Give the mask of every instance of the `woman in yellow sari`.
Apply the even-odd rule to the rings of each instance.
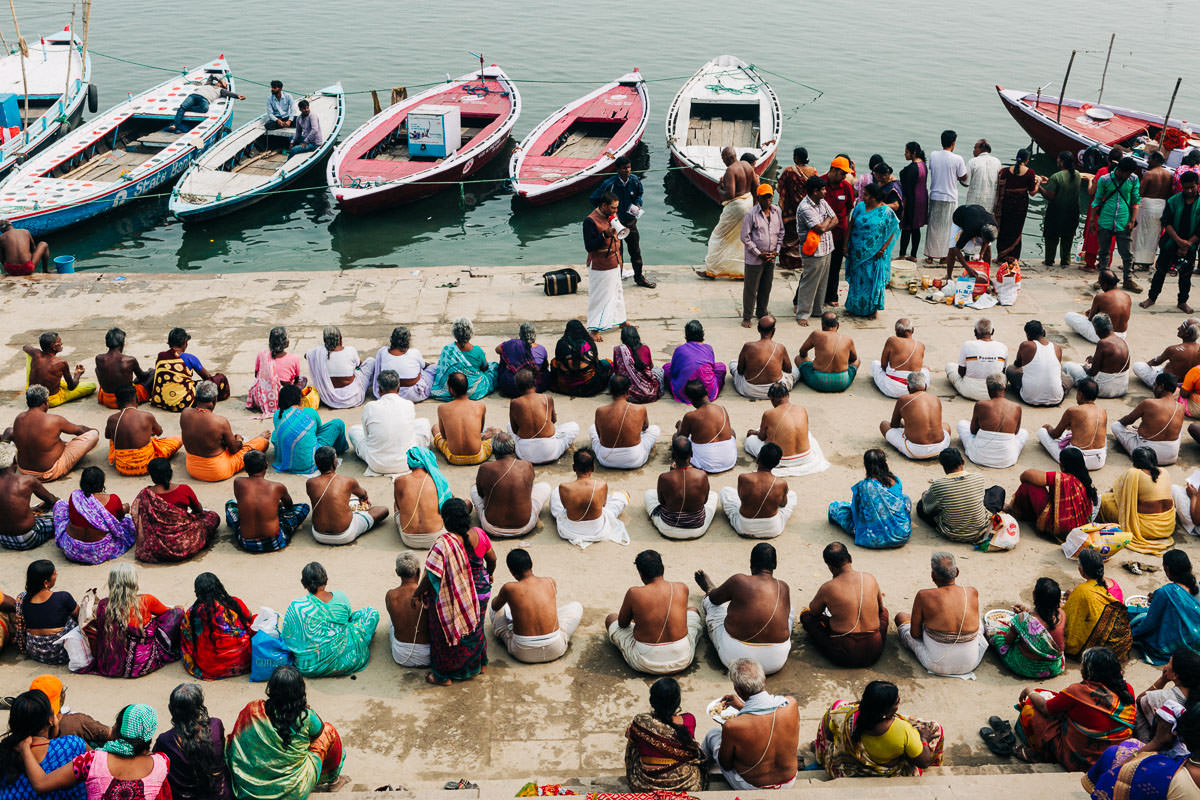
[[[1119,478],[1112,491],[1101,496],[1098,522],[1117,522],[1123,530],[1133,535],[1127,547],[1136,552],[1160,556],[1172,547],[1176,518],[1169,476],[1158,467],[1156,454],[1149,447],[1138,447],[1131,453],[1132,467]]]
[[[1103,558],[1097,551],[1086,549],[1079,553],[1079,573],[1086,580],[1071,591],[1065,604],[1064,651],[1068,656],[1079,658],[1086,649],[1103,646],[1111,649],[1121,661],[1125,661],[1132,646],[1132,636],[1129,619],[1120,588],[1115,581],[1105,579]]]

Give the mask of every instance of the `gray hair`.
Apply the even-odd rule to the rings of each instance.
[[[49,397],[49,392],[47,388],[39,384],[35,384],[28,387],[25,392],[27,407],[34,408],[47,404]]]
[[[994,373],[987,376],[985,380],[985,385],[989,396],[994,397],[1002,395],[1007,387],[1007,381],[1004,373]]]
[[[215,403],[219,396],[219,389],[214,381],[208,380],[197,383],[195,390],[195,401],[204,403],[211,402]]]
[[[536,332],[533,323],[527,321],[520,324],[519,329],[519,339],[528,346],[532,346],[536,340]]]
[[[1184,341],[1196,341],[1200,336],[1200,323],[1193,319],[1188,319],[1183,325]]]
[[[729,676],[735,690],[740,697],[747,698],[764,691],[766,678],[764,670],[759,662],[750,658],[738,658],[729,665]]]
[[[7,470],[12,466],[16,458],[16,446],[9,442],[0,442],[0,470]]]
[[[1104,338],[1113,331],[1113,325],[1110,316],[1102,312],[1093,315],[1091,321],[1094,329],[1100,338]]]
[[[980,338],[994,334],[994,328],[991,321],[986,318],[981,318],[974,324],[974,334],[976,338]]]
[[[402,551],[396,558],[395,567],[396,574],[402,579],[416,578],[420,575],[421,565],[421,561],[415,553],[410,550]]]
[[[394,370],[387,369],[381,371],[378,377],[378,385],[381,394],[393,392],[397,390],[399,386],[399,378],[398,373]]]
[[[909,392],[915,392],[927,389],[928,385],[928,380],[923,370],[912,370],[907,377],[906,384]]]
[[[453,338],[460,344],[468,342],[472,337],[474,332],[473,325],[470,319],[466,317],[460,317],[453,321],[452,330]]]
[[[895,323],[894,329],[897,336],[903,337],[905,335],[913,332],[914,327],[910,319],[906,318],[900,318]]]
[[[945,582],[954,580],[959,575],[959,570],[956,564],[954,555],[947,551],[936,551],[931,556],[930,560],[932,573],[935,579]]]
[[[516,449],[515,439],[512,434],[505,432],[498,432],[492,439],[492,452],[494,456],[499,457],[515,454]]]
[[[324,345],[327,351],[333,351],[342,341],[342,335],[338,326],[329,325],[322,328],[322,337]]]

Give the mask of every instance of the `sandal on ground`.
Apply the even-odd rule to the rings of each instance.
[[[992,730],[1003,738],[1013,738],[1013,730],[1011,724],[1006,720],[998,716],[993,716],[989,718],[988,723]]]
[[[1123,568],[1132,574],[1137,575],[1148,574],[1156,572],[1160,569],[1157,566],[1138,561],[1132,561],[1122,564]]]
[[[634,282],[637,286],[652,289],[657,287],[657,283],[648,279],[643,276],[635,276]]]
[[[980,735],[988,749],[995,755],[1002,758],[1009,758],[1013,755],[1014,749],[1014,742],[1009,736],[1008,738],[1000,736],[996,731],[990,728],[985,727],[979,729]]]

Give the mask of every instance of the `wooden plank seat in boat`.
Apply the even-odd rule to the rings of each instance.
[[[145,150],[160,150],[173,144],[179,139],[180,135],[178,132],[169,132],[164,130],[160,130],[144,134],[132,143],[140,147]]]
[[[216,170],[197,170],[188,178],[186,192],[181,193],[186,197],[190,195],[199,198],[201,202],[212,201],[217,195],[232,196],[257,188],[265,182],[263,176],[255,174],[233,173]]]
[[[410,156],[406,137],[390,144],[369,160],[382,161],[405,162],[416,160],[432,162],[441,160],[441,158],[420,158],[414,159]],[[472,139],[482,131],[483,127],[462,127],[460,146],[464,147],[470,143]]]
[[[590,136],[582,132],[574,132],[569,134],[566,141],[555,149],[550,155],[557,158],[589,159],[593,160],[604,152],[612,137]]]
[[[702,118],[692,117],[689,122],[687,146],[709,146],[722,147],[727,146],[753,148],[759,146],[753,123],[748,120],[727,121],[719,118]]]
[[[116,180],[123,171],[133,169],[143,164],[147,158],[147,154],[143,152],[130,152],[122,149],[118,149],[99,154],[71,170],[61,177],[68,180],[104,182]]]

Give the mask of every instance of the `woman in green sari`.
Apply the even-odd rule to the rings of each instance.
[[[369,645],[379,621],[379,612],[370,606],[353,612],[348,597],[340,590],[326,591],[328,579],[324,566],[317,562],[311,562],[302,569],[301,582],[309,594],[290,603],[284,618],[282,632],[284,642],[295,657],[297,669],[307,677],[348,675],[362,670],[369,660]]]
[[[1061,608],[1061,588],[1052,578],[1042,577],[1036,582],[1033,595],[1034,607],[1030,609],[1022,604],[1014,604],[1013,611],[1017,613],[1011,619],[995,622],[985,621],[985,634],[1007,667],[1019,676],[1030,678],[1045,678],[1057,676],[1065,670],[1063,631],[1066,617]]]

